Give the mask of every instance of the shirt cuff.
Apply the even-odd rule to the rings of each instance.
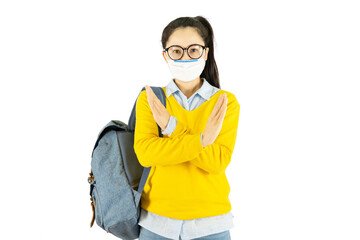
[[[204,148],[202,141],[202,137],[203,133],[201,132],[200,138],[201,142],[201,144]]]
[[[170,118],[166,128],[164,129],[166,130],[161,130],[161,133],[164,135],[168,135],[170,136],[173,132],[175,129],[177,124],[177,120],[174,116],[170,116]]]

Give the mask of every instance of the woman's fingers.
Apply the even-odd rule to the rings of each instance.
[[[147,93],[149,105],[151,102],[152,110],[160,111],[161,109],[161,105],[163,105],[151,88],[147,85],[145,85]]]
[[[148,102],[152,112],[154,119],[159,126],[164,130],[170,118],[170,114],[169,113],[165,107],[153,91],[148,85],[145,85],[147,96]]]
[[[223,99],[223,95],[220,95],[220,96],[217,101],[210,116],[210,117],[214,117],[214,119],[217,115],[219,108],[220,105]]]
[[[221,97],[221,99],[219,99],[215,107],[213,108],[216,108],[215,112],[215,116],[213,116],[217,119],[220,119],[224,108],[224,104],[226,108],[227,98],[225,94],[222,94],[219,98]]]
[[[145,85],[147,95],[147,99],[150,107],[153,113],[155,112],[153,111],[156,111],[154,100],[154,95],[156,94],[154,94],[152,89],[147,85]]]
[[[227,102],[228,100],[226,96],[225,98],[222,105],[221,110],[220,116],[219,120],[223,121],[224,118],[226,113],[227,107]]]
[[[152,94],[153,92],[151,88],[147,85],[145,85],[147,96],[149,102],[152,101],[153,95]]]
[[[218,107],[219,109],[222,103],[224,98],[224,94],[221,94],[223,95],[219,95],[221,96],[219,97],[217,102],[215,106],[213,107],[217,109]]]

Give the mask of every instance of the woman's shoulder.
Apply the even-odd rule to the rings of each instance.
[[[234,93],[231,92],[223,89],[220,89],[219,92],[219,97],[222,94],[226,93],[226,95],[228,99],[228,103],[233,103],[238,104],[240,105]]]

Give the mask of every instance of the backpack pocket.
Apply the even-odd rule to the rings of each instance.
[[[103,220],[103,216],[102,212],[101,203],[98,192],[96,187],[95,185],[92,192],[92,196],[95,206],[95,218],[97,225],[104,229],[105,231]]]

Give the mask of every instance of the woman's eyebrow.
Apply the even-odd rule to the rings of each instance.
[[[197,43],[194,43],[190,44],[188,46],[184,47],[182,45],[178,44],[173,44],[168,47],[175,46],[180,46],[184,48],[186,48],[190,46],[196,44],[201,45],[203,44]]]

